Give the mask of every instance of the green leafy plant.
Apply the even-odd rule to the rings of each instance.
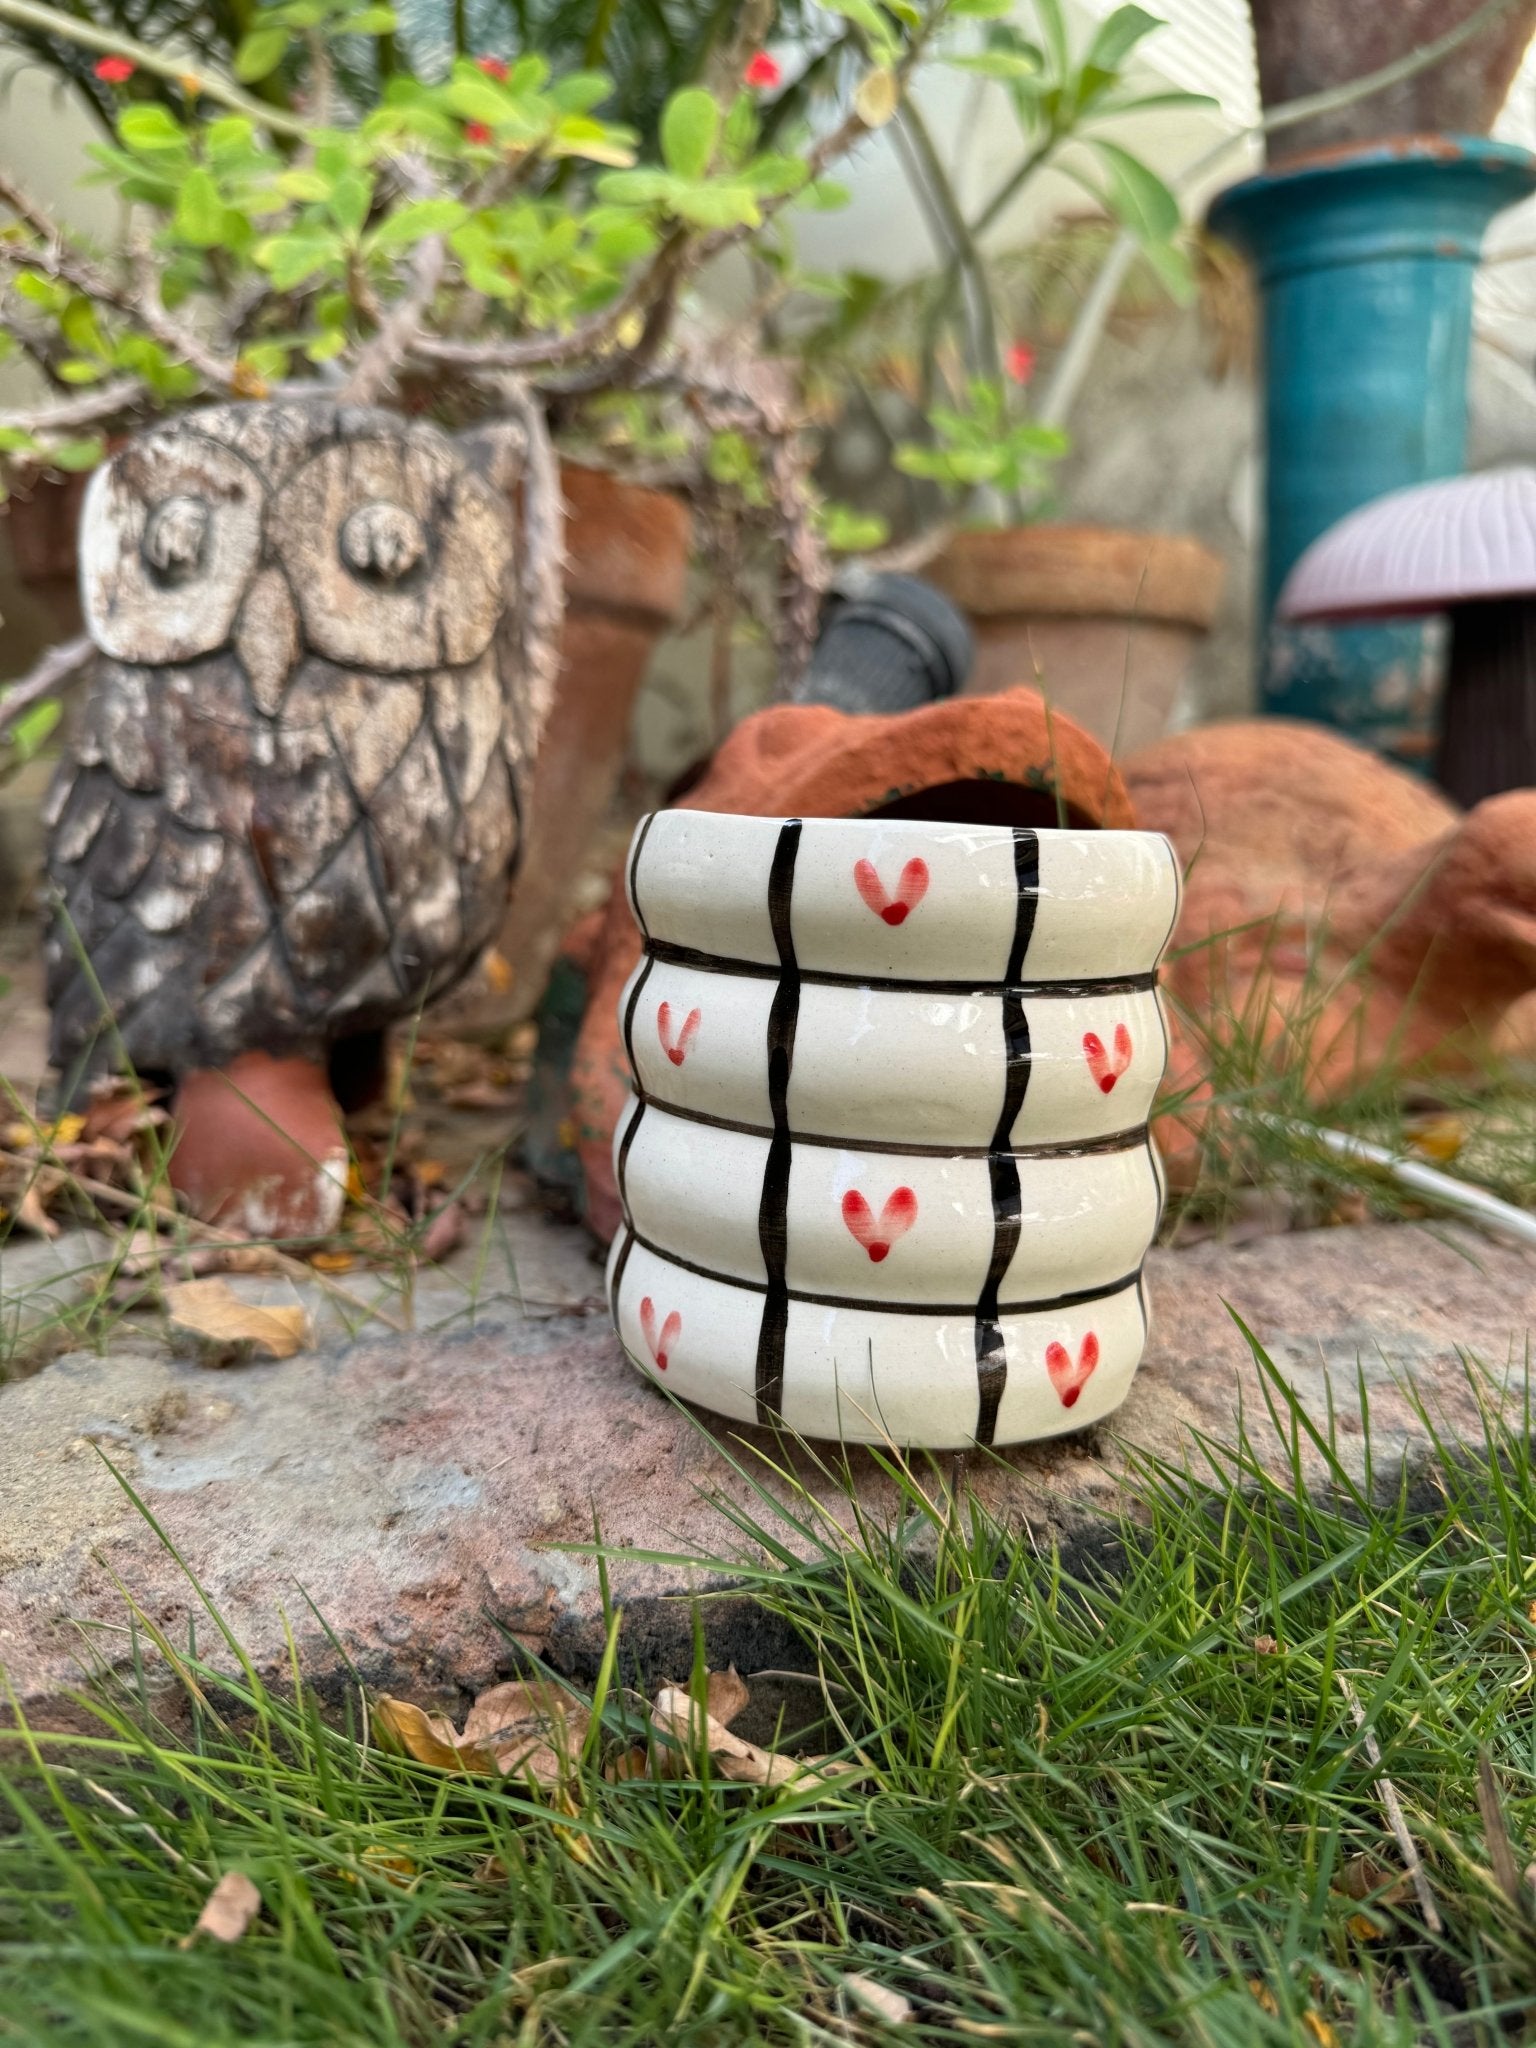
[[[1013,499],[1037,498],[1047,483],[1051,464],[1067,451],[1068,442],[1064,432],[1012,415],[1003,385],[975,378],[967,385],[965,409],[934,405],[928,417],[936,439],[932,445],[904,444],[896,451],[896,463],[905,473],[941,484],[963,500],[985,491],[1002,493]]]

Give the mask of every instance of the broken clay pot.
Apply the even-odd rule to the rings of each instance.
[[[727,739],[679,808],[766,816],[911,818],[988,825],[1130,827],[1134,821],[1123,783],[1105,750],[1068,720],[1048,717],[1038,694],[1020,690],[999,697],[953,699],[892,716],[851,715],[822,706],[778,705],[745,720]],[[640,956],[641,942],[619,877],[594,954],[589,999],[569,1081],[590,1228],[606,1242],[622,1217],[610,1156],[612,1135],[630,1093],[617,1013],[620,994]]]
[[[1170,737],[1124,764],[1138,823],[1171,838],[1186,869],[1185,899],[1167,982],[1186,1021],[1177,1018],[1169,1084],[1197,1091],[1184,1118],[1163,1118],[1158,1137],[1174,1180],[1191,1179],[1198,1161],[1204,1035],[1229,1036],[1236,1020],[1302,1073],[1308,1099],[1321,1106],[1387,1067],[1407,1075],[1476,1070],[1512,1006],[1536,987],[1536,791],[1509,792],[1465,813],[1419,778],[1320,727],[1277,719],[1212,726]]]

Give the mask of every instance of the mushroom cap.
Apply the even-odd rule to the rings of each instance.
[[[1277,616],[1291,622],[1372,620],[1436,612],[1467,603],[1536,594],[1536,467],[1512,467],[1443,479],[1396,490],[1348,514],[1313,542],[1293,565],[1277,599]]]

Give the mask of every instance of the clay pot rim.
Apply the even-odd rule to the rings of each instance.
[[[1092,523],[1044,522],[1017,527],[963,530],[928,567],[930,578],[973,617],[1103,618],[1208,630],[1215,616],[1225,578],[1225,563],[1217,553],[1191,536],[1151,530],[1111,528]]]

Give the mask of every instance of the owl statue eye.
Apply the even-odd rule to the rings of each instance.
[[[419,519],[398,504],[380,500],[364,504],[350,514],[340,530],[340,548],[343,561],[357,576],[382,583],[396,583],[421,561],[426,551],[426,535]]]
[[[141,544],[144,560],[160,581],[167,583],[185,581],[202,566],[211,523],[207,503],[191,495],[177,494],[158,503],[148,515]]]

